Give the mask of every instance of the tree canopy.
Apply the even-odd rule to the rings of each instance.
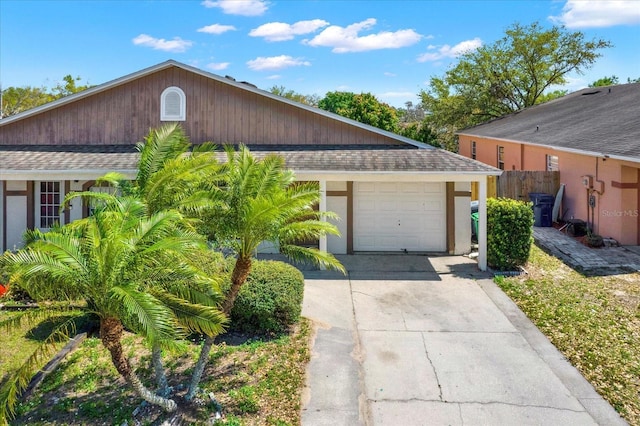
[[[428,112],[427,120],[437,132],[443,146],[455,151],[454,132],[459,129],[475,125],[490,119],[499,117],[548,100],[554,95],[563,95],[562,91],[551,92],[553,88],[566,84],[568,73],[580,74],[592,66],[600,55],[599,50],[612,46],[610,42],[600,39],[586,40],[584,33],[578,31],[572,32],[558,26],[546,29],[536,22],[529,25],[514,24],[507,29],[502,39],[461,55],[457,63],[442,76],[431,78],[428,89],[421,92],[422,104]]]
[[[293,91],[295,90],[288,89],[284,86],[278,86],[274,85],[268,90],[273,94],[284,97],[291,100],[304,104],[311,106],[317,106],[320,99],[318,95],[314,94],[310,95],[306,95]]]
[[[588,85],[590,87],[598,87],[614,85],[620,84],[619,78],[615,75],[610,76],[606,76],[594,81]],[[628,77],[626,83],[640,83],[640,77],[635,79]]]
[[[19,87],[10,86],[2,90],[2,104],[0,110],[0,118],[8,117],[58,99],[87,89],[92,86],[88,84],[77,84],[82,81],[80,77],[73,77],[70,74],[63,77],[62,82],[58,82],[53,88],[27,86]]]
[[[619,79],[617,76],[613,75],[611,76],[606,76],[599,79],[589,84],[589,87],[599,87],[613,85],[619,84]]]
[[[398,132],[398,116],[396,110],[392,107],[385,103],[380,102],[375,96],[370,93],[362,93],[358,94],[351,92],[336,91],[328,92],[318,103],[318,107],[324,110],[335,113],[348,118],[392,132]]]

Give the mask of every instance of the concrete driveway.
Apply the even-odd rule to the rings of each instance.
[[[348,278],[332,272],[305,271],[305,293],[303,315],[315,321],[316,331],[303,402],[302,425],[512,425],[607,425],[626,424],[496,285],[488,275],[478,271],[476,263],[463,257],[432,257],[413,255],[356,255],[339,257],[349,271]]]

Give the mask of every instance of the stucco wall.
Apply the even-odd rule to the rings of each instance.
[[[561,214],[565,219],[574,218],[591,221],[591,208],[588,203],[590,193],[595,197],[595,206],[593,210],[593,225],[595,232],[605,237],[610,237],[625,245],[633,245],[640,244],[639,213],[640,206],[637,185],[633,188],[624,187],[638,182],[640,164],[612,159],[556,150],[552,148],[466,136],[459,136],[460,154],[471,157],[471,141],[476,140],[476,159],[490,165],[497,166],[497,146],[505,146],[505,170],[546,170],[546,158],[548,154],[557,156],[561,179],[561,183],[565,184],[565,192]],[[587,191],[582,178],[587,175],[592,176],[593,184],[592,191]]]

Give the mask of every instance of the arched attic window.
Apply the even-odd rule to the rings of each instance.
[[[173,86],[165,89],[161,95],[161,121],[185,121],[186,117],[186,97],[184,92],[178,87]]]

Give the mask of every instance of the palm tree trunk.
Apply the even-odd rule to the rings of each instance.
[[[235,301],[239,293],[240,289],[245,282],[250,272],[252,261],[251,257],[238,256],[231,277],[231,287],[226,296],[222,306],[222,310],[225,315],[229,317]],[[214,337],[207,336],[203,345],[197,362],[194,368],[194,370],[187,394],[184,396],[187,401],[192,400],[197,390],[212,347],[214,342]]]
[[[150,403],[161,407],[168,412],[175,411],[177,407],[175,401],[156,395],[144,386],[134,372],[130,365],[128,360],[124,355],[121,339],[123,334],[123,324],[116,318],[109,317],[100,319],[100,335],[102,343],[110,353],[114,366],[127,382],[129,382],[142,399]]]
[[[250,256],[239,256],[235,263],[231,278],[231,287],[226,295],[222,306],[222,310],[228,318],[232,309],[236,299],[242,286],[246,281],[251,270],[252,260]]]
[[[152,348],[152,362],[155,374],[156,382],[158,389],[157,394],[166,398],[169,394],[169,389],[167,377],[163,366],[162,359],[162,351],[160,347],[155,343]]]
[[[198,360],[194,368],[194,370],[187,394],[186,393],[185,398],[188,402],[192,400],[196,393],[203,373],[209,357],[210,352],[214,342],[214,337],[207,336],[201,349]]]

